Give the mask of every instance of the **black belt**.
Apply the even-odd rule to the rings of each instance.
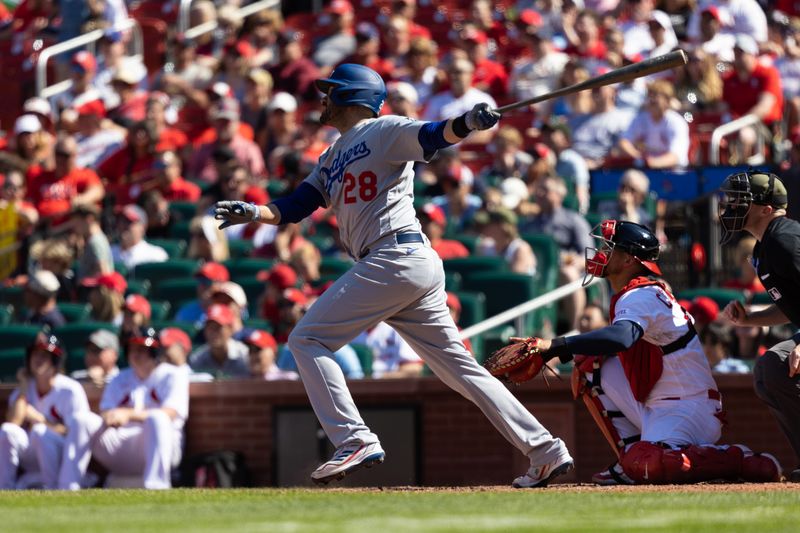
[[[686,333],[676,340],[666,345],[661,347],[662,349],[663,355],[667,355],[683,348],[697,335],[696,331],[692,323],[688,321],[687,325],[689,329]]]
[[[395,235],[395,239],[397,244],[424,243],[424,240],[422,234],[417,232],[413,232],[411,233],[403,233]],[[360,260],[367,256],[370,252],[369,248],[365,249],[367,250],[362,251],[358,258]]]

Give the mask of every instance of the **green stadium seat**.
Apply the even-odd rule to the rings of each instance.
[[[551,235],[547,234],[524,234],[520,237],[529,244],[532,248],[537,260],[537,277],[539,281],[541,292],[551,291],[557,287],[558,277],[558,271],[560,259],[560,251],[558,245]]]
[[[328,235],[322,235],[318,234],[305,237],[308,241],[314,245],[318,250],[323,251],[331,249],[335,246],[335,240],[332,236]]]
[[[187,241],[180,239],[148,239],[149,243],[163,248],[167,253],[170,259],[180,259],[184,257],[187,249]]]
[[[91,334],[99,329],[105,329],[111,331],[115,334],[119,332],[119,328],[110,323],[104,322],[81,322],[83,323],[68,324],[56,329],[55,332],[64,344],[68,352],[76,350],[83,350],[88,339]]]
[[[350,345],[356,353],[360,362],[365,377],[367,378],[372,376],[372,367],[374,355],[371,349],[367,345],[358,343],[351,343]]]
[[[243,321],[244,327],[256,329],[272,333],[273,329],[272,323],[268,320],[257,318],[250,318]]]
[[[87,303],[58,303],[57,306],[59,310],[64,316],[68,323],[74,323],[88,320],[91,312],[91,306]]]
[[[461,286],[462,281],[462,277],[460,273],[456,272],[445,272],[445,290],[449,292],[454,292],[459,290]]]
[[[147,297],[149,294],[151,287],[151,282],[147,279],[127,279],[128,285],[126,292],[126,296],[132,294],[138,294]]]
[[[136,266],[133,275],[133,279],[141,280],[145,279],[150,281],[151,285],[155,288],[162,282],[166,280],[171,279],[191,277],[197,269],[199,265],[198,260],[188,259],[172,259],[164,262],[144,263]]]
[[[348,260],[331,257],[322,258],[320,269],[320,273],[324,275],[327,274],[336,274],[341,275],[348,271],[354,264],[352,261]]]
[[[585,214],[585,218],[589,224],[590,227],[593,228],[600,224],[603,219],[602,215],[595,213],[590,213]]]
[[[533,277],[525,274],[502,272],[478,272],[464,278],[463,288],[468,291],[474,291],[483,293],[486,299],[486,312],[487,316],[493,316],[524,302],[531,300],[537,295],[536,281]],[[538,329],[537,321],[534,316],[539,313],[530,313],[527,319],[525,330],[517,333],[528,335],[535,335]]]
[[[7,349],[21,348],[26,349],[31,345],[36,336],[42,329],[41,326],[9,324],[11,325],[0,326],[0,339],[4,350]]]
[[[14,319],[14,306],[10,304],[0,304],[0,326],[4,326],[10,324]]]
[[[716,287],[706,287],[702,288],[689,289],[681,291],[677,297],[680,299],[692,300],[699,296],[705,296],[715,301],[721,310],[731,301],[736,300],[743,304],[745,303],[745,296],[742,290]]]
[[[4,287],[0,286],[0,303],[9,304],[19,307],[23,303],[22,298],[23,286],[12,286]]]
[[[180,322],[169,320],[151,320],[151,326],[158,331],[170,327],[174,327],[186,332],[190,339],[193,339],[197,332],[197,329],[194,323],[184,322]]]
[[[23,367],[26,353],[26,348],[6,348],[1,350],[0,351],[0,381],[5,382],[16,382],[16,375],[19,369]]]
[[[760,292],[758,293],[754,293],[752,299],[751,303],[758,305],[768,305],[774,303],[771,297],[770,297],[769,293],[765,292]]]
[[[114,265],[114,270],[122,276],[127,278],[129,271],[126,265],[122,262],[115,262]]]
[[[320,278],[311,282],[312,287],[316,288],[324,285],[329,282],[335,282],[342,275],[337,273],[332,273],[334,274],[329,274],[321,275]]]
[[[196,216],[198,206],[196,202],[182,201],[174,201],[169,203],[169,210],[174,221],[189,221]]]
[[[188,241],[190,238],[190,220],[184,220],[180,221],[176,221],[170,226],[169,231],[170,238],[177,239],[182,239]]]
[[[67,351],[67,357],[65,363],[65,367],[67,374],[86,368],[85,361],[85,348],[75,348],[77,349]],[[118,360],[118,366],[122,366],[120,364],[121,354]]]
[[[462,328],[466,328],[482,321],[486,318],[485,313],[486,299],[484,294],[479,292],[456,291],[454,294],[459,298],[462,308],[458,325]],[[478,335],[470,339],[475,353],[474,354],[478,360],[482,360],[484,356],[483,335]]]
[[[272,180],[268,182],[266,189],[270,197],[270,198],[274,199],[283,196],[287,193],[287,185],[283,182],[279,180]]]
[[[177,303],[197,299],[197,293],[198,281],[193,277],[188,278],[174,279],[163,281],[152,292],[155,299],[172,302],[174,311],[178,309]]]
[[[236,281],[240,278],[253,277],[259,272],[263,270],[270,270],[275,263],[276,260],[260,258],[249,257],[245,258],[231,259],[223,263],[228,269],[232,280]]]
[[[245,258],[250,256],[255,247],[253,242],[250,240],[235,239],[237,240],[229,240],[228,243],[230,257],[233,259]]]
[[[151,307],[151,320],[165,320],[170,316],[170,312],[172,308],[171,301],[159,301],[149,300]]]
[[[457,235],[447,236],[446,238],[455,240],[459,242],[466,247],[471,254],[475,254],[477,248],[477,244],[480,237],[476,235],[472,235],[456,234]]]
[[[241,285],[248,299],[248,308],[250,316],[258,316],[258,300],[263,293],[265,288],[265,282],[259,280],[254,277],[246,278],[237,279],[236,282]]]
[[[501,257],[475,256],[462,258],[450,259],[443,261],[445,272],[458,272],[465,279],[474,273],[487,272],[503,272],[507,270],[507,266],[505,260]]]

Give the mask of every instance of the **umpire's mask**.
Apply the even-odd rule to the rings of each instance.
[[[735,233],[743,229],[752,205],[769,205],[777,209],[785,209],[787,205],[787,195],[785,187],[779,178],[775,174],[758,171],[748,171],[733,174],[727,177],[720,188],[719,210],[718,215],[723,231],[720,241],[720,245],[729,242]]]

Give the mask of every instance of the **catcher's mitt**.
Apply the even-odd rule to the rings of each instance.
[[[484,363],[484,367],[494,376],[503,381],[507,381],[518,385],[532,379],[541,372],[543,367],[549,369],[545,364],[547,360],[542,355],[539,347],[541,339],[534,337],[530,337],[504,347],[494,352]]]

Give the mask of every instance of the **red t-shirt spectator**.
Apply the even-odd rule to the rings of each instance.
[[[724,282],[722,286],[725,288],[737,289],[739,290],[748,291],[752,293],[760,293],[765,292],[765,288],[758,278],[756,276],[750,284],[746,284],[742,283],[739,279],[734,279]]]
[[[757,104],[762,93],[767,92],[775,96],[775,102],[770,112],[764,118],[764,123],[771,124],[782,118],[783,98],[779,71],[773,66],[765,64],[759,61],[754,70],[745,80],[741,80],[734,71],[730,70],[723,83],[723,100],[728,104],[730,111],[735,119],[744,115]]]
[[[432,245],[432,248],[435,250],[442,260],[465,257],[470,255],[468,250],[461,242],[454,240],[443,239]]]
[[[507,94],[508,88],[509,76],[507,71],[501,64],[491,60],[486,59],[476,65],[473,77],[472,85],[489,93],[494,99],[501,99]]]
[[[57,179],[54,171],[47,171],[28,176],[28,193],[30,201],[34,203],[40,216],[61,220],[70,212],[72,198],[85,192],[89,187],[102,184],[100,178],[93,170],[85,168],[76,168],[61,179]]]
[[[165,199],[170,202],[175,201],[189,201],[194,202],[200,199],[202,192],[199,186],[180,177],[179,177],[165,188],[161,189]]]
[[[158,142],[156,146],[156,152],[173,151],[179,151],[189,143],[188,138],[184,132],[174,128],[164,128],[160,133]]]
[[[155,172],[152,167],[155,160],[154,155],[148,155],[132,162],[130,150],[124,146],[107,158],[98,168],[99,174],[108,181],[108,191],[116,194],[116,204],[122,206],[136,201],[142,190],[142,184],[155,179]]]
[[[198,147],[204,144],[213,143],[217,138],[217,133],[214,127],[207,127],[193,142],[194,147]],[[244,122],[240,122],[238,130],[239,135],[250,141],[254,141],[254,132],[252,126]]]
[[[589,58],[601,60],[605,59],[607,52],[606,44],[601,40],[597,40],[593,45],[584,50],[580,50],[577,46],[569,45],[563,52],[572,57]]]

